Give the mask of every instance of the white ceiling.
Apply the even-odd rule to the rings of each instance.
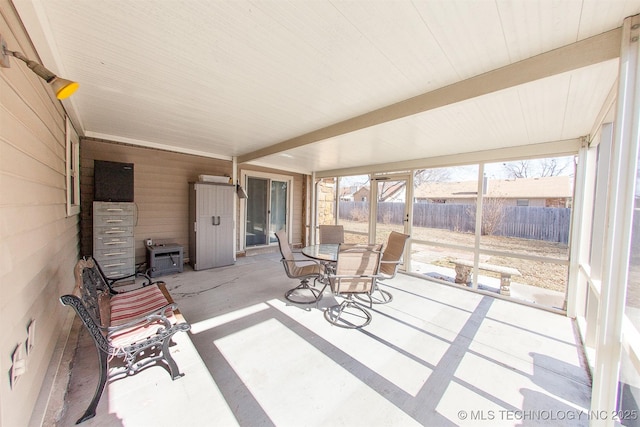
[[[573,139],[589,134],[616,80],[619,30],[625,17],[640,13],[640,0],[415,0],[290,0],[13,0],[45,66],[80,83],[80,89],[64,104],[83,135],[222,158],[237,157],[241,161],[306,173]]]

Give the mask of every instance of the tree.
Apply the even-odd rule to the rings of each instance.
[[[448,181],[450,177],[451,173],[449,168],[437,168],[433,169],[424,169],[416,171],[414,177],[414,185],[416,186],[426,182],[441,182]]]
[[[547,177],[562,175],[569,167],[572,163],[572,157],[565,157],[561,158],[548,158],[533,160],[522,160],[514,162],[503,163],[503,166],[509,178],[524,178]]]
[[[489,197],[483,199],[481,229],[481,235],[493,235],[499,231],[505,215],[504,208],[506,204],[506,200],[501,197],[494,197],[488,198]],[[476,205],[470,205],[466,210],[466,214],[471,217],[473,222],[475,222],[476,212]]]
[[[517,162],[502,163],[504,167],[507,173],[509,178],[527,178],[529,175],[529,161],[521,161]]]

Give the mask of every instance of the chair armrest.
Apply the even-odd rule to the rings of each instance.
[[[287,260],[283,258],[281,261],[284,263],[311,263],[320,265],[324,265],[321,261],[314,259],[309,258],[303,255],[302,257],[295,257],[294,255],[294,258],[290,260]]]
[[[319,260],[309,258],[303,255],[302,257],[294,257],[293,261],[300,262],[310,262],[312,263],[321,264],[321,261]]]
[[[402,260],[396,261],[386,261],[382,260],[381,259],[380,264],[396,264],[400,265],[404,263],[403,262]]]
[[[373,274],[375,275],[368,274],[365,274],[361,275],[329,275],[328,278],[331,279],[342,279],[346,278],[348,279],[367,278],[374,278],[372,279],[382,278],[383,276],[379,274]]]

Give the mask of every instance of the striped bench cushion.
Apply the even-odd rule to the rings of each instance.
[[[157,285],[153,285],[114,295],[110,297],[110,325],[115,326],[123,324],[129,321],[149,313],[156,311],[170,303]],[[166,310],[168,315],[170,310]]]

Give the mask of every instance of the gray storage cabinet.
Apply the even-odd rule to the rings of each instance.
[[[113,279],[133,275],[135,271],[134,230],[135,207],[134,203],[122,202],[93,202],[93,257],[99,264],[107,277]]]
[[[233,209],[235,189],[234,184],[227,184],[203,182],[191,182],[189,192],[189,226],[190,230],[189,249],[189,260],[194,270],[200,270],[229,265],[235,263],[234,244],[234,226]]]

